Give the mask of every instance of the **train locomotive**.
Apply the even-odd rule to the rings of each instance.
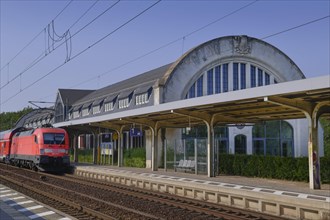
[[[69,138],[67,133],[64,129],[56,128],[44,128],[28,129],[21,127],[10,130],[0,132],[0,161],[5,163],[40,171],[51,172],[66,171],[70,167],[69,144]]]

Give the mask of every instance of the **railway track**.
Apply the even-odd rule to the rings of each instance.
[[[59,202],[59,208],[47,203],[45,203],[63,212],[73,216],[79,219],[242,219],[246,220],[255,219],[284,219],[275,216],[271,216],[246,210],[236,209],[231,207],[223,206],[202,201],[184,198],[169,194],[156,192],[103,181],[88,180],[71,175],[65,175],[61,176],[42,173],[33,172],[29,170],[19,169],[15,167],[8,167],[1,165],[0,168],[3,174],[0,180],[11,181],[16,185],[43,195]],[[72,207],[73,215],[68,211],[63,210],[63,207]],[[76,217],[77,213],[73,212],[77,212],[85,215]]]

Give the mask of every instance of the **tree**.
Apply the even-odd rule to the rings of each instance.
[[[15,125],[18,120],[24,115],[32,111],[33,110],[31,107],[27,107],[22,110],[15,112],[4,112],[0,114],[0,131],[9,130],[7,129],[12,129]]]
[[[330,157],[330,120],[324,119],[326,118],[321,118],[320,122],[323,128],[324,132],[324,156],[326,157]]]

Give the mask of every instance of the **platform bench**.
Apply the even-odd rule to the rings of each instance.
[[[176,166],[175,167],[175,171],[180,170],[185,172],[188,171],[194,171],[195,169],[195,161],[193,160],[180,160],[178,165]]]

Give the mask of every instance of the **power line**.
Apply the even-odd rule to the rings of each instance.
[[[41,34],[45,31],[44,30],[43,28],[31,41],[27,44],[12,58],[8,61],[6,65],[5,65],[0,69],[0,73],[7,65],[8,67],[10,63],[25,50],[28,46],[34,42],[34,40],[38,38],[40,34]],[[70,0],[70,2],[56,15],[54,19],[51,20],[56,20],[63,12],[72,2],[74,0]]]
[[[33,61],[22,71],[13,78],[7,82],[7,83],[0,87],[0,90],[4,88],[9,84],[15,80],[19,77],[23,75],[24,73],[37,64],[41,61],[49,54],[53,51],[60,47],[65,43],[68,47],[67,40],[69,39],[66,39],[65,41],[55,47],[48,53],[47,52],[45,53],[43,52]],[[119,0],[107,8],[101,13],[85,25],[76,32],[71,36],[71,33],[69,38],[71,42],[71,39],[99,18],[111,9],[121,1]],[[87,9],[87,10],[82,16],[78,18],[76,22],[72,24],[68,30],[71,28],[93,7],[95,6],[95,4],[100,0],[97,0],[91,7]],[[66,63],[70,58],[68,55],[68,48],[67,49],[67,56],[65,60]],[[54,42],[55,40],[55,39],[51,37],[51,35],[48,31],[48,35]],[[50,46],[48,41],[48,51]],[[69,31],[65,32],[69,34]],[[68,35],[66,33],[65,36],[64,37]],[[72,44],[70,43],[70,48]],[[43,30],[46,31],[46,28]],[[53,23],[53,22],[54,21],[50,22]],[[49,27],[48,30],[49,32]]]
[[[75,85],[72,87],[75,87],[85,83],[88,82],[93,79],[98,78],[109,73],[136,61],[151,54],[155,52],[171,45],[177,42],[206,28],[240,11],[252,5],[258,1],[260,0],[256,0],[254,1],[249,3],[233,11],[232,11],[225,15],[201,27],[181,37],[171,41],[155,49],[144,54],[133,59],[114,68],[96,76],[97,77],[93,77],[86,80],[81,83]]]
[[[4,104],[6,103],[13,98],[25,90],[31,87],[37,83],[63,66],[67,63],[75,58],[76,58],[88,50],[104,40],[105,39],[117,31],[131,22],[149,10],[159,3],[162,0],[158,0],[158,1],[154,3],[150,6],[145,9],[130,19],[123,24],[118,27],[114,30],[98,40],[80,52],[73,57],[67,62],[65,62],[55,68],[46,74],[36,80],[27,86],[22,89],[21,87],[20,91],[14,94],[3,102],[0,104]]]
[[[155,49],[137,57],[129,61],[111,69],[103,73],[96,76],[97,77],[92,77],[79,83],[72,86],[71,88],[73,88],[83,84],[92,80],[108,74],[127,65],[145,57],[155,52],[171,45],[181,40],[186,38],[188,36],[195,34],[195,33],[204,29],[209,26],[214,24],[248,7],[260,0],[256,0],[243,6],[219,18],[195,30],[185,35],[184,36],[169,42]]]
[[[90,81],[91,80],[95,79],[110,73],[127,65],[138,60],[151,54],[172,44],[192,34],[197,32],[197,31],[193,31],[188,34],[184,36],[172,41],[157,48],[144,54],[133,59],[114,68],[96,76],[97,77],[92,77],[71,87],[72,88],[76,87]],[[259,39],[264,39],[272,37],[289,31],[308,25],[325,19],[329,17],[329,15],[327,16],[316,19],[312,21],[307,22],[303,24],[298,25],[282,31],[269,35]],[[202,27],[206,27],[216,22],[212,22]],[[198,31],[204,29],[205,28],[199,28]],[[228,16],[223,16],[226,17]]]
[[[260,39],[265,39],[281,34],[295,29],[311,24],[325,19],[330,17],[330,15],[328,15],[323,17],[307,22],[302,24],[294,27],[289,28],[285,30],[272,34],[262,38]]]

